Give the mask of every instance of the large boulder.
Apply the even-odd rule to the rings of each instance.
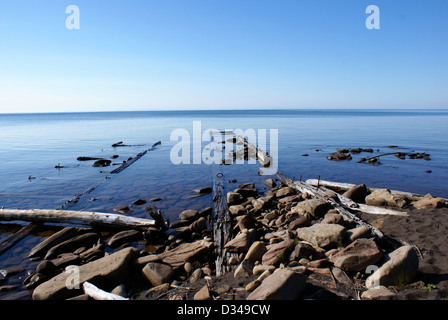
[[[342,241],[344,236],[345,230],[343,226],[336,224],[325,224],[319,223],[304,229],[298,235],[300,239],[309,242],[314,245],[326,249],[338,246]]]
[[[253,291],[247,298],[247,300],[294,300],[298,298],[303,291],[307,280],[306,276],[287,269],[279,269],[262,281],[260,286]]]
[[[128,276],[132,261],[138,256],[139,252],[134,248],[126,248],[114,253],[78,267],[74,267],[52,278],[36,287],[32,296],[34,300],[60,300],[79,295],[82,291],[82,284],[87,281],[103,289],[110,290],[123,282]]]
[[[401,208],[406,204],[406,200],[404,200],[402,196],[392,194],[390,190],[388,189],[378,189],[374,191],[369,195],[365,197],[365,201],[367,205],[380,206],[378,207],[384,206],[397,207]]]
[[[389,286],[403,286],[412,281],[417,274],[419,263],[417,254],[412,246],[402,246],[389,254],[386,258],[386,262],[371,275],[366,280],[366,287],[369,289],[378,285]]]
[[[350,272],[356,272],[363,271],[370,265],[374,265],[378,263],[383,257],[383,253],[377,245],[374,240],[370,239],[358,239],[342,250],[335,255],[331,256],[330,261],[337,267],[345,271]]]

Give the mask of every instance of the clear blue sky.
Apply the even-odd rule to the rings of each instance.
[[[0,112],[45,112],[172,109],[331,108],[448,108],[448,1],[444,0],[306,0],[131,0],[127,1],[97,0],[0,0]],[[372,3],[380,8],[380,30],[369,30],[365,27],[366,7]],[[67,6],[73,4],[80,8],[80,30],[68,30],[65,25]]]

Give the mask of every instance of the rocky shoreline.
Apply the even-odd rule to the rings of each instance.
[[[38,262],[36,270],[23,281],[24,290],[10,295],[30,297],[35,300],[92,299],[83,289],[83,283],[88,282],[103,290],[131,300],[239,300],[352,299],[394,299],[411,287],[429,295],[436,285],[432,283],[421,283],[419,267],[423,257],[418,245],[404,241],[388,241],[373,234],[369,224],[362,226],[340,214],[330,201],[323,200],[269,178],[265,182],[268,192],[259,191],[253,183],[240,184],[234,191],[227,193],[227,203],[231,218],[233,237],[224,247],[230,258],[225,261],[231,271],[217,277],[215,267],[215,255],[213,238],[212,207],[201,211],[185,210],[179,214],[179,220],[169,225],[163,222],[145,232],[133,230],[116,231],[91,228],[66,227],[46,239],[30,251],[30,258]],[[375,206],[388,206],[400,211],[446,210],[446,200],[428,195],[418,199],[397,195],[386,189],[371,191],[363,185],[346,190],[342,196],[355,202]],[[337,193],[322,187],[329,199],[339,199]],[[5,281],[9,275],[4,275],[0,280]]]

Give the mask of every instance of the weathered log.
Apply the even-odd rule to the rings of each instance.
[[[313,186],[317,186],[318,185],[326,187],[336,191],[344,192],[353,187],[357,185],[353,184],[347,183],[342,183],[329,181],[314,179],[307,179],[306,183]],[[414,193],[410,192],[395,190],[390,190],[391,194],[397,195],[401,195],[406,196],[409,200],[414,201],[420,200],[420,199],[424,197],[424,195]],[[372,192],[381,188],[367,188],[368,192]],[[448,202],[448,199],[444,199],[447,200]]]
[[[216,271],[216,275],[219,276],[229,271],[226,265],[226,253],[224,247],[227,242],[231,240],[232,232],[232,227],[230,214],[228,208],[222,175],[220,172],[216,173],[217,169],[214,170],[213,187],[213,235],[216,259],[215,263]]]
[[[110,293],[100,289],[94,285],[86,281],[86,282],[83,283],[83,287],[84,293],[95,300],[130,300],[128,299],[116,294]]]
[[[32,222],[43,222],[69,224],[83,225],[118,228],[125,229],[132,229],[145,230],[149,227],[154,226],[155,220],[137,218],[116,214],[96,212],[69,211],[59,210],[32,209],[28,210],[0,209],[0,220],[9,221],[16,221],[16,220]]]
[[[358,208],[352,208],[350,209],[354,210],[369,214],[384,215],[406,216],[408,216],[408,213],[403,211],[404,212],[390,209],[382,208],[374,206],[363,204],[358,204]]]
[[[371,225],[364,221],[355,214],[350,212],[350,206],[346,206],[349,205],[357,206],[357,204],[350,200],[337,194],[339,198],[343,200],[346,204],[338,202],[330,197],[325,191],[329,190],[324,187],[320,187],[320,190],[304,182],[294,182],[285,175],[277,171],[277,176],[279,180],[283,183],[287,185],[295,188],[301,192],[305,192],[311,195],[316,198],[324,200],[330,202],[333,206],[344,218],[344,219],[354,221],[357,225],[361,226],[365,226],[370,229],[372,234],[380,238],[384,238],[384,234],[377,228]]]

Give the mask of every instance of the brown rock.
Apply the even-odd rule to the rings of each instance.
[[[78,295],[82,290],[82,283],[88,281],[106,290],[110,290],[121,283],[127,278],[132,260],[138,255],[138,251],[133,248],[125,248],[115,253],[81,266],[71,272],[63,272],[36,287],[33,292],[33,300],[55,300],[64,299]],[[71,284],[72,290],[66,285]],[[79,279],[79,283],[72,282]]]
[[[412,204],[415,208],[419,209],[434,208],[440,208],[445,206],[445,201],[443,198],[433,197],[431,194],[427,194],[421,199],[417,201]]]
[[[289,254],[292,249],[294,244],[294,240],[290,239],[291,240],[285,240],[276,244],[272,245],[268,251],[263,255],[262,259],[262,263],[266,265],[276,265],[283,261],[287,261],[289,257]]]
[[[142,270],[143,275],[150,281],[153,286],[158,286],[168,282],[173,278],[174,272],[171,266],[165,264],[159,263],[149,262]]]
[[[229,252],[246,252],[255,240],[256,238],[256,231],[253,229],[245,229],[238,233],[238,234],[235,238],[229,241],[224,247]]]
[[[389,189],[377,189],[365,198],[365,200],[366,204],[376,206],[386,206],[397,207],[402,208],[406,203],[406,202],[402,197],[392,194]]]
[[[370,239],[358,239],[342,250],[336,254],[332,255],[330,259],[335,266],[347,272],[356,272],[363,271],[370,265],[375,265],[382,259],[383,255],[382,251],[378,247],[374,240]]]
[[[345,230],[343,226],[335,224],[326,224],[318,223],[310,227],[302,229],[299,235],[298,235],[300,239],[307,241],[319,247],[326,249],[336,246],[342,242],[343,237]]]
[[[198,218],[199,216],[199,212],[195,210],[185,210],[179,214],[179,220],[194,220]]]
[[[310,222],[309,216],[306,214],[301,216],[300,216],[296,219],[290,222],[289,226],[287,227],[291,230],[294,230],[298,228],[305,227],[309,226]]]
[[[368,194],[368,192],[367,188],[364,183],[360,185],[356,186],[355,186],[346,191],[343,195],[345,197],[354,201],[354,202],[361,203],[365,203],[365,198]]]
[[[324,200],[316,199],[310,199],[299,203],[292,209],[292,212],[296,212],[300,213],[305,212],[309,214],[314,218],[318,218],[322,216],[330,209],[331,209],[331,204]]]
[[[304,290],[307,278],[305,275],[294,272],[287,269],[279,269],[265,279],[263,281],[247,298],[247,300],[294,300],[298,298],[302,292]]]

